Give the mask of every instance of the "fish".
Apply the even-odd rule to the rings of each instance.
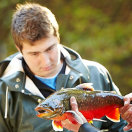
[[[49,96],[41,102],[36,106],[35,111],[37,111],[37,115],[40,119],[41,118],[49,120],[52,120],[52,125],[54,130],[57,131],[63,131],[63,127],[61,121],[68,119],[68,120],[74,124],[79,123],[81,124],[80,120],[76,113],[72,110],[71,109],[70,103],[70,99],[73,95],[75,97],[77,101],[79,113],[80,111],[89,123],[90,122],[95,119],[96,120],[97,119],[98,120],[104,116],[105,116],[110,120],[114,122],[120,122],[120,115],[119,108],[123,106],[124,105],[123,96],[119,95],[112,91],[104,91],[94,90],[94,89],[90,83],[83,83],[85,84],[81,84],[73,88],[67,88],[57,91]]]

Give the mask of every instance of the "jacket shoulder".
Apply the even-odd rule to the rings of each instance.
[[[1,77],[6,68],[10,62],[18,53],[14,53],[16,54],[13,54],[9,56],[0,62],[0,77]]]
[[[103,81],[104,82],[103,85],[106,84],[104,87],[105,89],[102,90],[108,91],[111,90],[109,91],[114,91],[112,90],[116,91],[120,96],[121,94],[118,87],[117,87],[113,81],[111,76],[108,70],[101,64],[97,62],[87,60],[83,60],[84,64],[87,65],[87,66],[89,70],[90,75],[92,79],[92,80],[96,80],[98,77],[98,79]],[[97,82],[98,81],[94,82],[97,83]],[[98,82],[100,82],[99,80]],[[109,85],[109,89],[108,87]],[[99,87],[99,84],[98,85]]]
[[[106,67],[99,63],[94,61],[87,60],[83,60],[84,64],[91,70],[97,71],[101,73],[108,73],[108,69],[107,71]]]

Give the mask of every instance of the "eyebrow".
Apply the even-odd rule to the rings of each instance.
[[[49,47],[43,51],[47,51],[51,48],[57,44],[58,43],[55,43]],[[41,52],[39,51],[29,51],[28,54],[39,53]]]
[[[46,51],[55,46],[57,44],[55,43],[49,47],[44,51]]]

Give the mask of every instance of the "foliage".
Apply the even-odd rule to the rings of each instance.
[[[127,93],[131,92],[132,82],[132,77],[130,73],[132,73],[131,66],[132,68],[132,36],[131,38],[132,30],[132,22],[131,24],[132,18],[132,0],[113,0],[109,1],[103,0],[98,1],[98,0],[56,0],[28,0],[28,2],[34,2],[39,3],[48,7],[53,11],[57,19],[60,26],[61,43],[72,48],[76,50],[81,54],[83,58],[91,60],[96,61],[104,65],[110,72],[116,85],[119,87],[123,95],[127,94]],[[0,52],[1,59],[10,54],[14,53],[16,50],[10,32],[11,17],[17,3],[22,3],[25,1],[19,0],[12,0],[8,1],[2,0],[0,7],[0,22],[1,20],[0,30],[3,32],[0,32],[0,46],[2,50]]]

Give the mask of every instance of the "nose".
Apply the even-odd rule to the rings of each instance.
[[[50,55],[46,53],[41,53],[40,58],[41,63],[45,65],[49,65],[50,61]]]

